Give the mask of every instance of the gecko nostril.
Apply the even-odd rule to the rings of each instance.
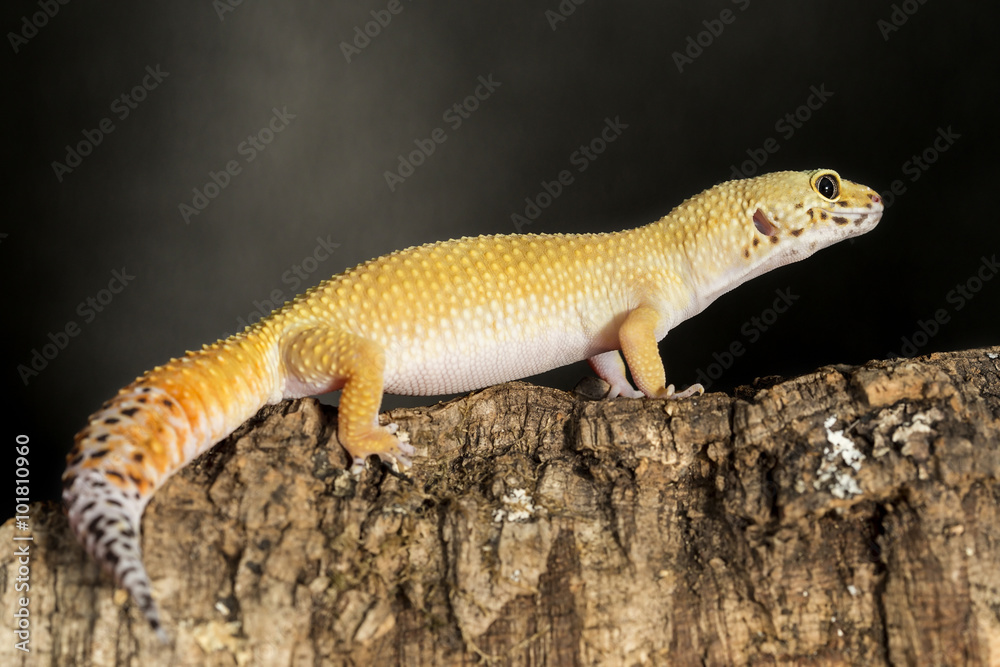
[[[879,195],[874,193],[869,195],[869,196],[874,203],[879,203],[882,201]]]

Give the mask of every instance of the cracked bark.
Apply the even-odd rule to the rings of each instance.
[[[31,654],[20,654],[9,640],[0,644],[0,662],[67,664],[516,664],[1000,664],[1000,362],[996,348],[818,369],[801,377],[678,402],[622,399],[600,401],[515,382],[434,407],[393,411],[391,415],[418,448],[414,467],[403,480],[375,465],[356,479],[345,472],[347,458],[334,439],[336,412],[309,399],[269,407],[163,487],[147,509],[143,525],[145,558],[174,646],[161,647],[135,610],[73,543],[60,510],[52,504],[32,506]],[[8,549],[0,561],[5,628],[13,625],[15,561]],[[8,545],[15,531],[10,521],[0,529]]]

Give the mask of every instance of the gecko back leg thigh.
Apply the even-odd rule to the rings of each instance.
[[[360,471],[366,457],[375,454],[388,463],[395,462],[408,468],[413,449],[394,436],[395,425],[384,427],[378,425],[378,415],[382,399],[385,364],[385,351],[375,342],[340,329],[326,326],[313,326],[287,336],[282,352],[287,372],[303,385],[314,388],[317,393],[343,387],[339,404],[338,435],[340,442],[353,458],[352,471]]]

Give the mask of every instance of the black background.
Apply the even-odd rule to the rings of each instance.
[[[903,342],[943,308],[947,321],[915,351],[922,353],[996,344],[1000,280],[988,281],[960,310],[948,294],[998,251],[995,9],[991,5],[904,2],[766,3],[755,0],[671,3],[561,3],[568,16],[552,25],[560,2],[410,2],[348,63],[342,47],[388,3],[245,2],[223,12],[224,0],[126,4],[46,1],[59,10],[32,34],[23,21],[43,22],[39,2],[4,3],[8,204],[0,228],[3,304],[4,439],[13,447],[16,433],[30,436],[33,500],[58,497],[58,477],[73,434],[102,402],[146,369],[231,333],[277,288],[285,298],[347,267],[397,248],[465,235],[514,232],[511,216],[570,164],[571,153],[598,136],[607,117],[628,126],[524,232],[607,231],[652,222],[685,198],[726,179],[771,137],[779,146],[758,171],[830,167],[887,195],[894,180],[905,186],[872,233],[756,279],[672,331],[661,347],[670,380],[686,387],[736,340],[747,348],[711,388],[726,391],[766,374],[794,375],[831,363],[858,363],[904,351]],[[406,181],[391,191],[383,175],[438,126],[448,137]],[[232,159],[242,171],[188,224],[177,209]],[[26,385],[18,369],[72,321],[80,332]],[[52,166],[107,117],[115,129],[59,181]],[[275,107],[296,116],[251,163],[237,150],[240,143],[267,126]],[[799,298],[755,342],[740,331],[786,288]],[[456,130],[441,115],[476,90],[478,76],[501,84]],[[111,104],[142,81],[148,67],[169,73],[123,120]],[[100,293],[121,268],[135,278],[88,322],[77,306]],[[297,288],[282,279],[317,248],[319,237],[340,245]],[[790,137],[775,124],[807,102],[813,88],[832,93]],[[907,163],[948,130],[959,137],[924,170]],[[539,382],[569,390],[589,369],[583,363],[542,377]],[[689,37],[706,45],[679,69],[675,54],[689,48]],[[434,399],[388,399],[385,406],[427,404]]]

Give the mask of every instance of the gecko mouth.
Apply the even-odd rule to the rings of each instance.
[[[830,221],[837,226],[847,226],[851,224],[858,227],[865,226],[873,226],[881,217],[882,209],[848,208],[835,211],[824,209],[818,209],[818,216],[816,209],[810,209],[809,214],[814,220],[818,218],[821,221]]]
[[[869,202],[863,206],[848,206],[846,202],[837,202],[834,206],[839,207],[836,211],[824,209],[820,209],[822,219],[828,219],[838,226],[846,226],[852,223],[855,226],[869,228],[874,226],[880,219],[884,210],[884,205],[880,196],[874,193],[868,193]]]

